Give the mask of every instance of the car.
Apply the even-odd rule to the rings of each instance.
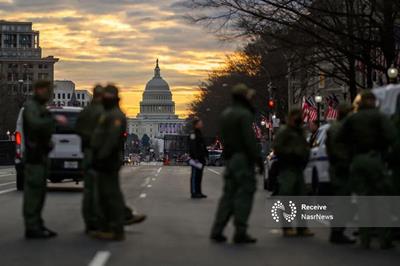
[[[48,108],[52,115],[62,115],[67,118],[68,124],[64,125],[57,124],[56,129],[52,137],[52,141],[54,146],[52,150],[49,154],[49,180],[54,183],[62,182],[63,180],[70,179],[76,182],[82,181],[83,176],[82,165],[83,155],[81,138],[74,130],[79,113],[83,110],[79,107],[48,107]],[[18,190],[23,190],[24,178],[24,159],[23,161],[25,147],[24,146],[23,111],[23,107],[19,113],[16,126],[15,138],[16,150],[15,166],[16,170],[16,184]]]
[[[215,166],[219,167],[224,165],[223,155],[222,157],[223,151],[221,150],[209,150],[208,152],[208,156],[207,165],[211,166]]]
[[[317,134],[315,141],[312,145],[310,153],[310,158],[308,163],[304,171],[304,179],[307,186],[311,187],[312,191],[315,192],[329,185],[330,181],[329,172],[329,162],[327,153],[326,146],[327,133],[330,127],[330,124],[325,124],[318,129]]]

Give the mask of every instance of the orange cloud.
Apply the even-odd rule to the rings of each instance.
[[[0,10],[0,15],[3,19],[13,21],[32,21],[34,29],[41,32],[40,38],[44,56],[53,55],[61,59],[56,65],[55,78],[73,80],[79,89],[87,89],[98,83],[114,82],[122,88],[122,106],[129,116],[135,116],[139,110],[139,105],[146,82],[153,76],[154,63],[156,58],[160,58],[163,77],[169,82],[177,108],[177,113],[182,117],[187,114],[187,106],[198,94],[197,87],[200,81],[207,78],[208,71],[218,67],[224,62],[225,56],[233,51],[234,47],[221,45],[212,35],[207,33],[197,26],[190,25],[182,20],[178,10],[174,10],[171,6],[174,0],[163,0],[161,4],[143,3],[139,4],[125,3],[111,5],[103,1],[93,1],[92,5],[66,3],[61,1],[52,1],[38,9],[28,9],[14,5],[13,1],[0,0],[0,3],[6,3],[11,10]],[[103,11],[112,8],[108,13]],[[61,4],[66,6],[57,8]]]

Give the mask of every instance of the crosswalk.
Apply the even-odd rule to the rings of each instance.
[[[0,195],[2,195],[16,191],[16,186],[15,177],[16,171],[15,173],[15,168],[11,167],[3,167],[1,168],[0,169]]]

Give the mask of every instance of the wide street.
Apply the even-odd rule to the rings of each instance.
[[[190,200],[188,194],[190,169],[186,167],[163,167],[159,165],[147,165],[138,167],[125,167],[122,171],[122,182],[128,204],[149,215],[149,219],[143,224],[127,228],[127,241],[119,243],[110,243],[90,239],[83,234],[83,228],[80,212],[81,193],[79,186],[72,184],[50,185],[44,215],[47,225],[60,233],[59,237],[53,240],[31,241],[24,240],[21,212],[22,194],[14,190],[14,172],[12,168],[0,168],[0,206],[1,210],[0,229],[0,266],[24,265],[35,266],[103,265],[112,266],[135,265],[194,265],[298,265],[322,265],[326,266],[333,265],[398,265],[400,258],[400,250],[382,251],[376,249],[365,251],[357,247],[344,247],[330,245],[327,240],[328,230],[317,230],[317,237],[309,239],[283,239],[278,231],[264,227],[267,212],[264,206],[264,200],[267,194],[260,188],[257,194],[253,214],[250,222],[252,234],[260,240],[255,246],[215,245],[208,240],[210,226],[221,191],[222,181],[221,175],[223,168],[206,168],[204,179],[204,190],[210,198],[204,200]],[[226,235],[231,235],[233,229],[229,227]]]

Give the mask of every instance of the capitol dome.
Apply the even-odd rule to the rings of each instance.
[[[145,91],[170,91],[170,88],[168,84],[161,76],[161,71],[159,66],[159,62],[157,59],[156,63],[156,67],[154,73],[154,77],[148,82],[146,86]]]
[[[172,99],[172,94],[170,88],[168,84],[161,76],[161,70],[159,66],[159,60],[157,59],[155,68],[154,73],[154,77],[148,82],[146,86],[143,94],[143,98],[140,104],[140,117],[152,117],[156,116],[159,117],[163,117],[176,118],[175,111],[175,103]]]

